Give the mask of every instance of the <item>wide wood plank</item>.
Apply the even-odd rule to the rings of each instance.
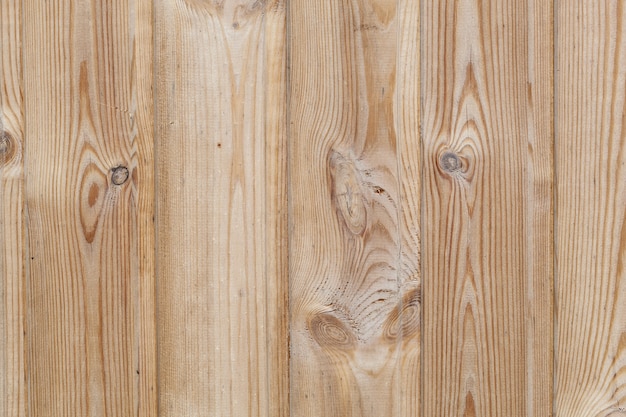
[[[150,1],[82,1],[68,0],[47,2],[23,1],[23,32],[25,127],[25,167],[28,235],[27,320],[26,334],[28,358],[29,416],[118,416],[155,415],[155,351],[153,326],[154,314],[151,243],[152,179],[150,64],[151,34]]]
[[[557,416],[613,416],[626,415],[626,277],[624,267],[626,253],[626,1],[558,1],[557,74],[557,132],[556,165],[558,182],[557,231],[557,302],[558,331],[557,335],[555,408]]]
[[[552,4],[540,1],[487,0],[477,1],[425,0],[423,4],[422,29],[423,106],[422,110],[424,179],[422,219],[423,311],[423,408],[425,416],[547,416],[551,414],[552,370],[552,151]]]
[[[160,406],[161,416],[261,416],[288,415],[286,307],[286,193],[285,96],[285,28],[284,5],[282,1],[231,0],[219,1],[181,0],[158,0],[156,4],[156,69],[157,189],[158,319]]]
[[[291,400],[293,416],[380,416],[419,415],[419,333],[420,329],[419,232],[419,161],[418,122],[419,118],[418,9],[416,2],[377,0],[304,1],[293,0],[289,10],[290,67],[289,146],[291,363]]]
[[[21,2],[17,0],[0,1],[0,94],[0,417],[22,417],[26,415],[27,393],[25,379],[24,336],[25,246],[24,209],[23,152],[24,148],[23,121],[21,39]]]

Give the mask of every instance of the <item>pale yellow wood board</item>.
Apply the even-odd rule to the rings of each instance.
[[[158,0],[156,4],[156,83],[157,175],[157,269],[160,412],[162,416],[270,416],[287,414],[286,276],[285,109],[284,85],[285,80],[284,3],[275,1],[204,1]]]
[[[569,417],[626,415],[626,279],[624,267],[626,252],[626,106],[626,5],[624,1],[585,1],[559,1],[557,20],[556,160],[557,184],[556,249],[557,327],[555,415]]]
[[[291,414],[299,416],[378,416],[419,415],[419,339],[420,323],[419,300],[420,285],[419,268],[419,177],[403,178],[413,171],[419,173],[418,152],[419,89],[418,38],[419,8],[410,2],[382,1],[296,1],[290,2],[288,37],[290,44],[289,135],[290,269],[291,349],[290,378]],[[399,84],[406,87],[406,91],[397,90]]]
[[[25,312],[24,295],[25,261],[26,253],[24,220],[24,129],[22,90],[21,27],[21,2],[16,0],[0,1],[0,17],[2,24],[0,28],[0,78],[2,82],[0,86],[0,417],[26,417],[27,393],[25,376],[24,333],[24,322]]]
[[[150,1],[133,1],[81,2],[68,0],[52,2],[23,1],[24,141],[29,144],[24,147],[27,240],[26,351],[27,355],[28,411],[30,416],[108,416],[155,415],[155,348],[153,299],[151,238],[152,182],[150,62]]]
[[[552,274],[552,101],[552,6],[549,2],[484,0],[463,2],[426,0],[422,2],[422,41],[423,95],[422,118],[423,145],[422,248],[423,282],[423,412],[425,416],[548,416],[552,411]]]

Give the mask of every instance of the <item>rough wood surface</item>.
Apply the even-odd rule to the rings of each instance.
[[[361,1],[343,0],[334,2],[294,0],[290,4],[290,51],[289,130],[290,226],[291,394],[292,416],[377,416],[418,415],[419,391],[419,277],[418,246],[419,176],[404,179],[404,175],[419,173],[418,153],[419,78],[417,60],[418,4],[400,3],[405,16],[398,17],[398,2],[389,0]],[[407,92],[397,90],[398,72]]]
[[[626,5],[624,0],[49,0],[1,0],[0,9],[0,417],[171,417],[240,416],[283,417],[626,416],[626,129]]]
[[[26,339],[29,416],[117,416],[154,415],[155,340],[151,274],[151,200],[154,194],[152,182],[150,63],[150,19],[150,6],[148,1],[65,1],[45,2],[23,1],[23,31],[25,131],[25,174],[28,236],[27,313]]]
[[[158,0],[156,4],[157,53],[156,58],[157,197],[158,309],[160,410],[161,416],[273,416],[288,412],[287,380],[286,290],[285,147],[284,83],[285,77],[284,3],[280,1],[240,1]]]
[[[552,411],[552,270],[552,102],[552,3],[536,1],[491,0],[462,2],[426,0],[423,4],[422,29],[423,106],[422,119],[424,152],[422,229],[423,301],[423,411],[425,416],[549,416]]]
[[[557,80],[556,111],[557,129],[556,166],[558,182],[557,211],[557,249],[558,271],[556,280],[558,313],[557,317],[556,388],[555,408],[557,416],[626,416],[626,278],[624,268],[626,248],[626,5],[624,1],[586,1],[561,1],[557,17]]]
[[[1,80],[0,87],[0,417],[26,417],[27,390],[25,378],[24,331],[25,303],[24,305],[25,253],[23,151],[24,147],[23,122],[21,39],[21,2],[17,0],[0,1],[0,73]]]

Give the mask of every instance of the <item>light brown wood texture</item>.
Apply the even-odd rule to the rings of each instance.
[[[563,1],[558,11],[556,116],[557,130],[556,166],[558,182],[557,209],[557,318],[556,387],[555,410],[557,416],[626,416],[626,278],[624,268],[626,252],[626,107],[626,5],[624,1],[585,1],[581,2]]]
[[[0,417],[291,417],[450,417],[454,416],[577,417],[626,415],[626,279],[624,274],[626,201],[626,4],[624,0],[1,0],[0,9]]]
[[[552,3],[537,1],[488,0],[464,2],[427,0],[423,2],[422,30],[423,104],[422,108],[423,156],[422,264],[423,268],[423,416],[547,416],[551,414],[553,330],[552,321],[552,154],[553,138],[552,100]]]
[[[27,393],[25,376],[24,333],[25,306],[24,302],[25,280],[25,239],[23,154],[24,146],[24,125],[22,91],[21,30],[21,2],[12,0],[0,2],[0,13],[2,24],[0,28],[0,74],[2,82],[0,86],[0,416],[22,417],[26,416]]]
[[[363,1],[342,0],[334,2],[295,0],[290,3],[290,33],[289,148],[291,363],[291,413],[298,416],[380,416],[419,415],[419,375],[420,287],[418,254],[419,240],[419,175],[404,177],[419,172],[418,131],[419,110],[418,43],[418,10],[416,2],[400,2],[400,16],[397,2],[385,0]],[[407,87],[406,92],[398,89],[398,84]]]
[[[28,273],[26,279],[26,338],[28,393],[28,413],[32,416],[155,416],[155,334],[153,266],[152,202],[154,194],[152,175],[152,132],[150,3],[142,0],[131,2],[122,0],[81,2],[72,0],[51,2],[23,1],[23,66],[24,90],[25,174]]]
[[[157,51],[156,60],[157,197],[158,317],[160,416],[263,416],[286,415],[288,404],[286,373],[288,362],[286,288],[286,241],[285,35],[285,4],[281,1],[204,1],[160,0],[155,3]]]

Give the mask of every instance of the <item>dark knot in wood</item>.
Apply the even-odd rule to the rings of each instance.
[[[446,152],[441,155],[439,163],[440,163],[441,169],[445,172],[449,173],[453,173],[462,170],[462,162],[460,158],[456,154],[452,152]]]
[[[127,167],[123,166],[118,166],[112,169],[111,182],[116,185],[121,185],[125,183],[128,179],[129,177],[129,171]]]

